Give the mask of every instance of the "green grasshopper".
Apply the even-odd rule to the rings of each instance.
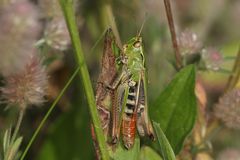
[[[122,132],[123,142],[125,147],[129,149],[133,146],[135,138],[136,131],[136,127],[140,136],[144,136],[146,135],[153,139],[154,137],[153,129],[150,121],[148,117],[148,111],[146,91],[146,80],[145,61],[143,52],[142,39],[140,36],[135,37],[131,39],[128,43],[124,45],[123,50],[120,57],[120,50],[116,43],[111,29],[108,29],[105,35],[104,50],[102,60],[102,66],[97,85],[96,90],[96,98],[97,108],[100,116],[101,122],[105,135],[107,135],[109,130],[110,122],[112,122],[111,131],[112,143],[115,144],[119,141],[120,129]],[[110,112],[109,111],[111,107],[112,113],[110,117]],[[111,88],[110,90],[106,88]]]
[[[117,143],[119,139],[120,131],[121,129],[122,133],[122,137],[124,145],[129,150],[134,144],[136,129],[136,127],[140,136],[147,136],[154,140],[154,134],[152,125],[148,116],[148,112],[146,84],[146,77],[145,60],[143,52],[142,38],[140,36],[136,36],[130,40],[123,47],[123,54],[118,58],[121,65],[121,71],[116,78],[108,87],[114,91],[112,107],[112,134],[111,132],[112,139],[112,143]]]
[[[145,60],[143,52],[142,38],[139,35],[129,40],[123,47],[122,55],[115,60],[119,52],[115,52],[117,47],[114,38],[110,38],[110,42],[106,43],[108,47],[112,45],[112,48],[108,50],[110,54],[103,56],[102,65],[102,72],[100,76],[102,76],[98,82],[96,99],[99,113],[101,118],[102,126],[104,130],[109,130],[110,120],[112,124],[111,132],[112,143],[116,144],[119,140],[121,130],[124,146],[129,150],[134,144],[135,134],[137,129],[140,136],[147,136],[154,140],[155,136],[151,122],[148,116],[147,93],[146,85],[147,83],[146,77]],[[176,37],[174,25],[172,16],[170,3],[169,0],[164,0],[167,16],[172,37],[173,46],[175,50],[175,56],[177,60],[177,67],[181,69],[181,61],[178,47]],[[112,112],[110,115],[109,109],[112,108]],[[107,88],[112,90],[108,92]],[[107,55],[111,56],[107,59]],[[116,74],[118,76],[114,78]],[[113,81],[109,83],[112,79]]]

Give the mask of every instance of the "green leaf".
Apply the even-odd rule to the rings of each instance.
[[[143,146],[145,147],[142,147],[140,152],[140,156],[139,160],[163,160],[160,155],[157,154],[159,153],[157,153],[151,148],[147,146]]]
[[[150,113],[153,120],[160,124],[162,129],[169,141],[176,155],[181,150],[184,140],[188,134],[189,134],[193,127],[195,122],[197,110],[196,105],[196,100],[194,91],[195,85],[195,69],[194,65],[189,65],[181,70],[175,77],[167,87],[157,99],[153,107],[150,107]]]
[[[13,159],[17,156],[19,147],[20,147],[22,141],[22,137],[18,137],[20,138],[17,138],[11,146],[9,146],[9,148],[7,150],[6,155],[3,156],[5,156],[4,159],[11,160],[15,160]]]
[[[6,152],[8,147],[9,147],[11,139],[11,127],[5,131],[3,141],[3,152],[5,153]]]
[[[140,139],[138,138],[136,138],[134,144],[133,148],[132,148],[128,150],[127,149],[122,146],[124,145],[119,144],[114,152],[114,153],[110,151],[110,157],[111,155],[112,159],[117,160],[138,160],[138,158],[140,150]]]
[[[168,140],[160,127],[161,126],[157,123],[155,122],[153,122],[153,127],[154,125],[155,132],[157,136],[158,141],[160,146],[160,152],[163,158],[163,160],[175,160],[175,155],[171,146],[168,141]]]

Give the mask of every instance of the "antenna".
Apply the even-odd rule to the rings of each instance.
[[[137,32],[137,37],[140,37],[142,31],[145,23],[146,22],[147,14],[146,12],[145,14],[144,21],[143,21],[140,29],[138,33]]]
[[[182,66],[182,61],[178,45],[176,35],[174,23],[172,14],[170,0],[164,0],[165,7],[168,21],[169,27],[171,34],[172,41],[173,47],[175,51],[176,64],[178,69],[180,69]]]

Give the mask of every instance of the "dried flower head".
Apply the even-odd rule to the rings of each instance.
[[[31,55],[29,61],[22,72],[12,75],[9,76],[5,78],[5,86],[1,88],[0,89],[2,96],[1,98],[3,102],[7,103],[11,105],[16,105],[23,109],[27,106],[30,105],[41,105],[44,101],[44,95],[46,94],[47,84],[48,84],[47,79],[47,75],[44,67],[42,66],[41,61],[36,55]]]
[[[234,89],[228,92],[222,97],[220,99],[214,110],[215,116],[224,122],[225,125],[230,128],[236,129],[240,129],[240,93],[240,89]]]
[[[186,30],[184,31],[183,31],[177,39],[178,39],[179,46],[181,54],[183,55],[194,54],[198,53],[202,46],[202,44],[198,39],[197,34],[194,34],[196,33],[189,31],[191,30]]]
[[[240,160],[240,151],[239,149],[229,148],[224,150],[218,155],[217,160]]]
[[[202,57],[202,61],[203,60],[205,64],[207,69],[214,71],[218,71],[221,67],[222,63],[223,65],[224,60],[221,53],[215,48],[211,47],[210,47],[206,49],[203,49],[201,53]]]
[[[66,50],[71,42],[70,36],[68,30],[66,23],[63,17],[56,17],[47,23],[47,25],[44,34],[44,38],[46,43],[53,48],[61,51]]]
[[[38,13],[37,8],[33,4],[25,0],[23,1],[16,2],[10,5],[5,6],[1,8],[0,17],[0,25],[1,23],[0,32],[0,51],[1,55],[0,64],[0,72],[5,76],[12,75],[10,74],[16,73],[23,69],[26,63],[28,58],[35,48],[33,46],[41,31],[41,26],[38,20]]]

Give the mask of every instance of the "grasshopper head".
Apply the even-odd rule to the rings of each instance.
[[[139,61],[143,63],[144,63],[144,56],[143,52],[142,37],[136,36],[138,37],[135,37],[129,40],[128,43],[123,46],[123,51],[124,53],[127,57],[129,61],[133,60],[134,59],[135,61]]]

